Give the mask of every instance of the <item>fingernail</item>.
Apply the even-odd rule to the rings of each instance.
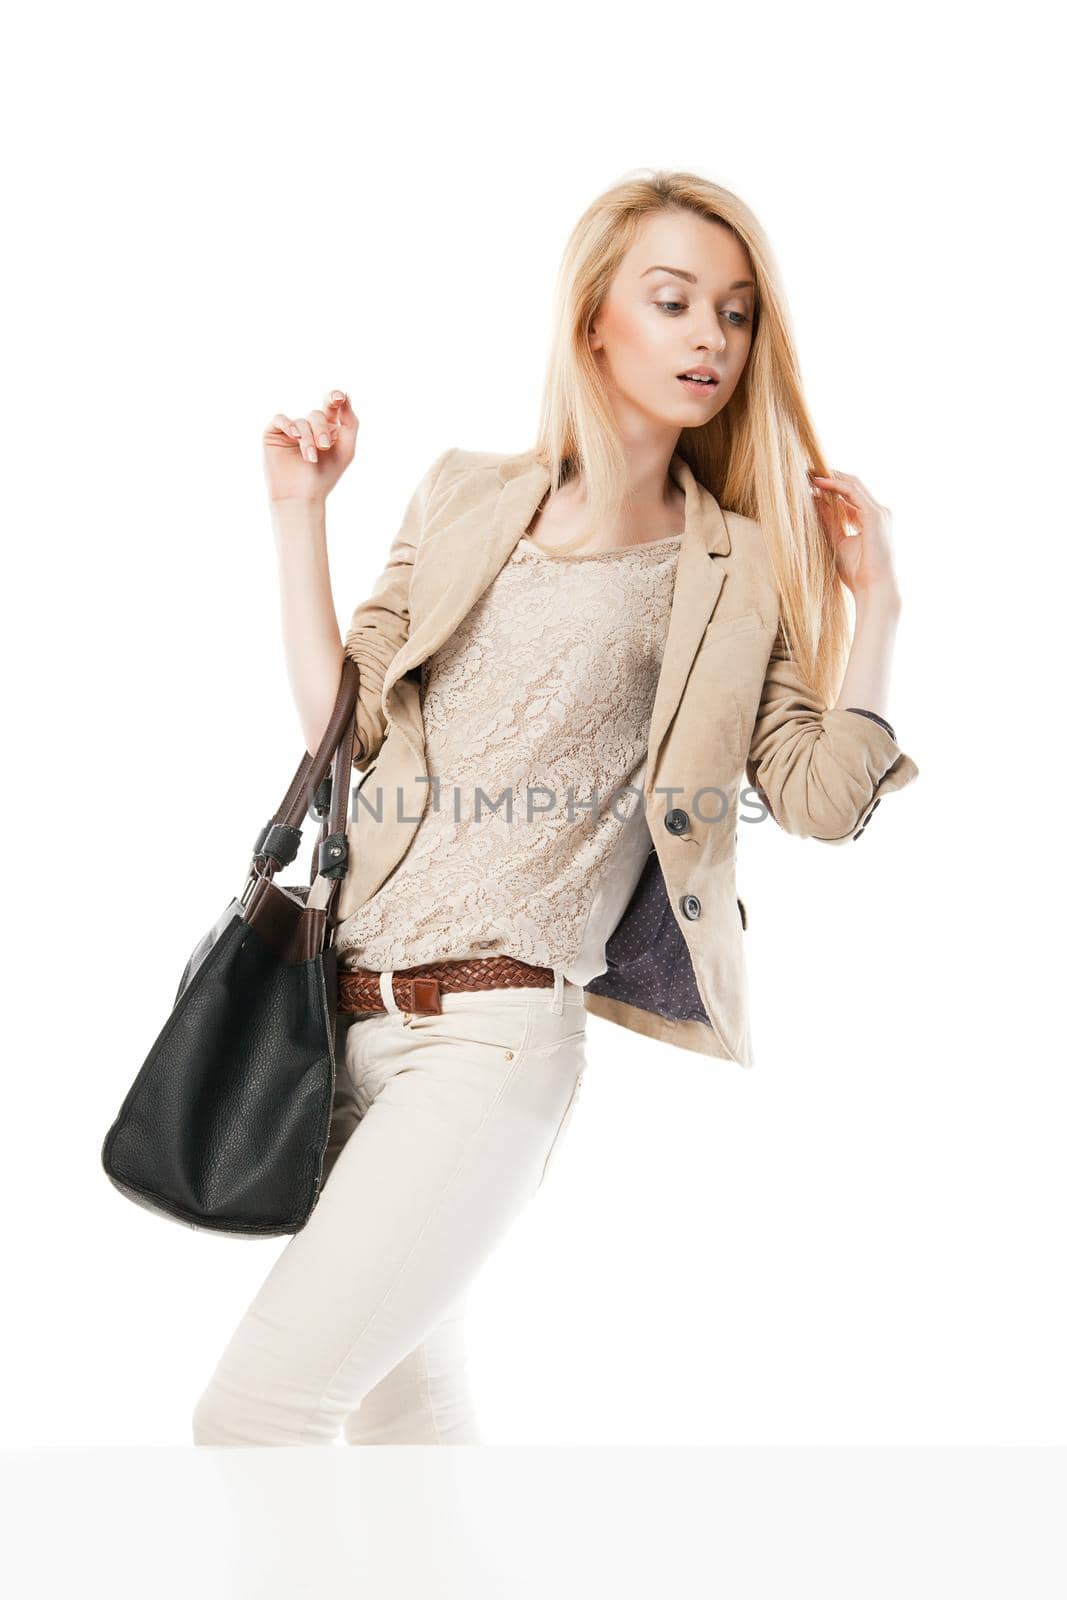
[[[331,398],[336,401],[344,400],[344,393],[340,391],[332,391]]]
[[[312,463],[317,462],[317,452],[313,446],[308,446],[307,459]]]
[[[326,434],[320,434],[318,440],[320,446],[324,447],[328,447],[329,443],[329,436]]]

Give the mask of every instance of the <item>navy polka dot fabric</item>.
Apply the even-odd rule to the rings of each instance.
[[[657,854],[653,848],[624,913],[605,946],[608,970],[584,985],[585,992],[610,998],[657,1014],[669,1020],[710,1022],[699,995],[688,949],[669,902],[668,894]]]

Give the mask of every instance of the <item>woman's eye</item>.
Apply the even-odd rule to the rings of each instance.
[[[673,317],[688,308],[684,302],[654,302],[657,308],[666,312]],[[747,314],[731,311],[724,314],[729,318],[738,319],[730,323],[735,327],[742,327],[751,322],[751,318]]]

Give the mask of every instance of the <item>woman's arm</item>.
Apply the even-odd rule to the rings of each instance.
[[[892,726],[885,719],[893,650],[901,608],[901,599],[893,564],[890,536],[891,513],[876,500],[859,478],[846,472],[831,476],[809,474],[820,521],[835,550],[835,561],[840,577],[852,593],[855,606],[855,626],[851,649],[836,705],[873,718],[893,733]],[[839,516],[832,515],[830,508],[835,503],[858,532],[849,537]]]
[[[887,716],[892,659],[901,607],[899,595],[894,587],[860,592],[856,597],[855,626],[850,653],[836,703],[839,707],[862,708],[883,718]]]
[[[284,649],[291,687],[308,751],[315,751],[325,731],[341,679],[342,647],[332,596],[326,546],[325,501],[354,457],[358,422],[346,393],[335,389],[326,396],[322,407],[296,419],[277,412],[263,435],[263,467],[270,505],[278,565]]]
[[[321,741],[336,701],[345,656],[360,668],[355,714],[358,745],[353,764],[362,769],[375,757],[385,735],[382,689],[389,664],[409,635],[408,593],[415,558],[427,517],[431,495],[450,450],[443,451],[424,474],[411,497],[370,596],[355,609],[343,640],[339,631],[331,587],[326,538],[326,498],[353,458],[358,421],[342,391],[332,391],[323,406],[305,419],[276,414],[264,437],[264,462],[278,567],[283,643],[290,682],[307,749],[313,753]]]
[[[779,632],[769,661],[748,755],[747,774],[775,821],[787,832],[839,844],[859,836],[884,794],[898,790],[918,777],[918,766],[897,744],[894,734],[874,707],[840,698],[838,704],[827,709],[792,661]],[[854,682],[874,690],[875,682],[857,676]],[[845,681],[851,671],[855,652],[855,638]],[[862,651],[873,650],[870,632]]]
[[[343,658],[343,648],[333,599],[327,552],[325,499],[314,498],[283,498],[270,502],[280,594],[282,637],[289,679],[307,750],[315,752],[324,733],[337,696]]]
[[[361,771],[374,759],[387,733],[382,692],[386,674],[395,655],[408,638],[410,625],[409,592],[416,557],[429,516],[431,500],[447,460],[455,453],[452,447],[441,453],[425,471],[408,502],[400,524],[391,541],[385,563],[368,598],[356,606],[344,636],[343,652],[359,666],[359,687],[356,708],[356,729],[362,750],[355,764]]]
[[[919,775],[916,763],[902,751],[886,715],[893,648],[901,607],[889,546],[889,514],[854,476],[842,474],[832,478],[812,476],[822,495],[836,494],[846,501],[859,534],[846,537],[828,517],[823,524],[835,543],[838,571],[855,598],[856,620],[850,653],[836,704],[827,709],[796,669],[779,634],[771,654],[748,757],[747,773],[772,815],[786,831],[838,844],[859,837],[884,794],[900,789]]]

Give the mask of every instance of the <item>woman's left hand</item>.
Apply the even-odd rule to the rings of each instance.
[[[825,476],[808,472],[815,494],[815,502],[824,530],[834,546],[837,572],[856,598],[879,594],[896,596],[897,590],[890,543],[891,511],[877,502],[859,478],[847,473]],[[856,529],[855,534],[848,534],[838,517],[829,513],[836,500],[843,521]]]

